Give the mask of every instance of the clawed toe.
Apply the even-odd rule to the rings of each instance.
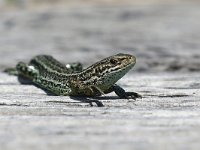
[[[93,106],[92,102],[93,104],[93,102],[96,103],[97,106],[100,107],[104,107],[103,103],[97,100],[89,100],[90,106]]]
[[[141,100],[142,96],[141,95],[135,92],[126,92],[126,97],[129,98],[130,97],[132,99],[137,100],[135,99],[140,98]]]
[[[142,95],[141,95],[137,93],[135,93],[134,96],[135,98],[139,98],[142,99]]]

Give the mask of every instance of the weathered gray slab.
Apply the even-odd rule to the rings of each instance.
[[[137,149],[145,149],[149,148],[154,149],[199,149],[200,129],[200,80],[199,73],[184,74],[174,74],[170,73],[164,74],[129,74],[118,83],[124,87],[129,91],[137,91],[143,95],[143,99],[135,101],[122,99],[120,100],[115,97],[114,93],[98,98],[103,102],[106,107],[91,107],[87,104],[73,100],[68,97],[52,96],[47,96],[42,90],[30,85],[20,85],[15,77],[8,76],[1,73],[0,78],[0,142],[2,149],[80,149],[84,150],[93,149],[124,149],[128,150]]]
[[[0,149],[5,150],[39,149],[46,150],[55,150],[59,149],[76,150],[104,149],[139,150],[153,149],[160,150],[170,149],[181,150],[199,150],[200,144],[200,78],[199,74],[200,66],[200,10],[199,3],[194,1],[149,5],[98,6],[70,7],[51,7],[44,9],[0,9],[0,70],[13,66],[19,61],[28,61],[36,54],[50,54],[65,63],[73,61],[81,61],[86,66],[112,54],[125,53],[135,54],[137,58],[137,63],[134,69],[118,83],[128,91],[135,91],[142,94],[143,98],[136,101],[117,98],[114,93],[98,98],[106,106],[99,108],[67,97],[49,96],[41,90],[31,85],[20,85],[16,77],[0,73]],[[0,4],[4,4],[5,1],[0,0]]]

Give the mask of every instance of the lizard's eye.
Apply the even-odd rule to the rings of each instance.
[[[110,59],[110,63],[114,65],[115,65],[119,62],[118,61],[114,59]]]

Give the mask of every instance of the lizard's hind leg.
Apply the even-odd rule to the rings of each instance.
[[[83,65],[81,63],[77,62],[78,63],[70,63],[66,64],[66,69],[70,70],[69,71],[69,72],[74,73],[81,72],[83,69]]]
[[[19,77],[23,77],[30,80],[33,80],[34,77],[38,75],[38,73],[37,69],[34,68],[36,67],[29,65],[28,65],[23,62],[19,62],[16,66],[16,71],[17,69],[18,75]]]
[[[78,72],[82,71],[82,64],[80,63],[72,63],[66,64],[66,65],[60,62],[51,56],[49,55],[39,55],[35,57],[30,61],[29,65],[37,66],[39,71],[43,72],[44,69],[43,68],[44,66],[49,69],[52,70],[53,70],[60,73],[69,74]]]

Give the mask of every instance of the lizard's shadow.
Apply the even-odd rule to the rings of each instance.
[[[58,103],[62,104],[67,103],[65,104],[74,103],[89,103],[92,107],[94,102],[95,103],[97,103],[95,104],[99,107],[104,107],[103,103],[101,101],[107,100],[116,100],[120,98],[116,96],[112,96],[98,97],[83,97],[69,96],[70,98],[76,101],[77,101],[79,102],[75,102],[59,101],[55,100],[57,101],[47,101],[49,104],[49,102],[54,103]],[[100,101],[98,100],[102,100]]]
[[[117,96],[107,96],[97,97],[93,97],[79,96],[81,97],[75,96],[70,96],[71,99],[81,102],[85,103],[89,103],[92,107],[94,105],[91,103],[97,103],[95,104],[99,107],[103,107],[104,106],[102,102],[101,101],[105,100],[114,100],[121,99]],[[41,87],[36,84],[35,84],[31,81],[23,77],[18,76],[18,80],[21,84],[26,85],[32,85],[36,86],[36,87],[41,89],[49,96],[56,96],[56,95],[49,91]],[[55,101],[55,103],[65,103],[62,101]],[[102,100],[100,101],[98,100]],[[51,102],[53,102],[52,100]]]
[[[19,76],[17,76],[17,78],[20,83],[20,84],[27,85],[33,85],[33,82],[27,78]]]
[[[86,103],[90,103],[91,107],[92,105],[93,107],[92,102],[96,103],[98,107],[104,107],[103,103],[100,101],[109,100],[115,100],[122,99],[117,96],[109,96],[95,97],[83,97],[85,96],[78,97],[74,96],[70,96],[71,99],[82,102]]]

